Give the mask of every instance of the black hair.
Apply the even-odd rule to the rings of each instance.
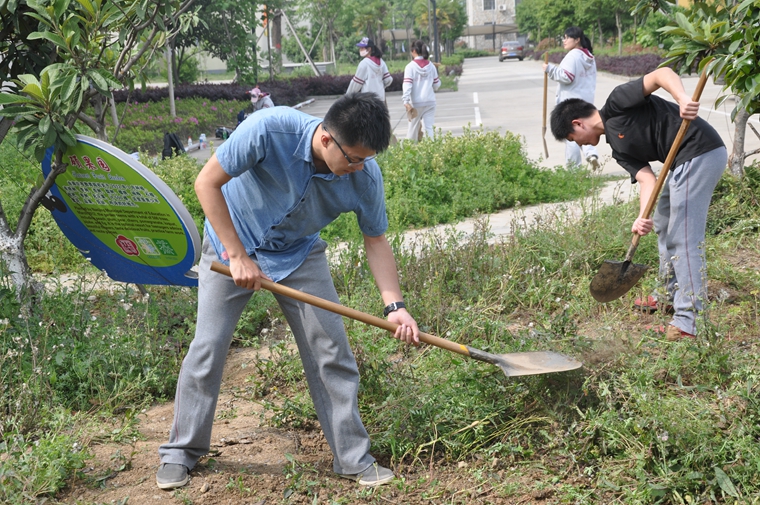
[[[382,50],[377,46],[374,43],[372,39],[368,39],[367,45],[367,49],[370,51],[370,55],[374,57],[381,58],[382,58],[383,54]]]
[[[552,111],[550,120],[552,133],[557,140],[566,140],[569,135],[574,131],[572,121],[578,119],[584,119],[592,116],[597,109],[594,105],[578,98],[572,98],[559,102]]]
[[[589,53],[593,54],[593,48],[591,43],[588,37],[586,36],[581,28],[573,26],[566,29],[564,33],[568,38],[580,39],[581,47],[585,48]]]
[[[426,59],[429,59],[430,54],[426,44],[421,40],[415,40],[412,44],[410,50],[414,50],[418,55]]]
[[[352,147],[361,146],[379,153],[388,148],[391,136],[391,128],[389,112],[384,102],[374,93],[361,92],[350,95],[345,95],[334,102],[324,117],[324,124],[330,133],[335,136],[340,144]]]

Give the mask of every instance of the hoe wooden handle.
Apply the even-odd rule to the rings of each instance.
[[[263,288],[273,293],[285,296],[329,311],[394,333],[399,325],[386,320],[342,305],[265,279],[261,279],[260,283]],[[470,351],[466,346],[420,331],[420,340],[424,343],[470,357]],[[231,277],[230,267],[215,261],[211,265],[211,270]]]

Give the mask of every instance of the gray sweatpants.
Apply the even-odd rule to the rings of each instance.
[[[707,298],[707,277],[704,246],[707,214],[713,192],[727,164],[727,152],[724,146],[697,157],[677,167],[668,175],[654,215],[654,224],[657,235],[660,263],[660,274],[668,298],[673,300],[675,314],[671,324],[691,334],[697,334],[696,318]]]
[[[174,418],[168,443],[158,448],[162,463],[182,464],[192,469],[201,456],[209,452],[214,415],[221,384],[223,368],[235,328],[246,304],[254,292],[235,285],[230,277],[210,271],[210,263],[218,258],[208,240],[204,239],[202,256],[199,268],[198,308],[196,333],[181,367],[175,400]],[[333,470],[342,474],[357,474],[367,469],[375,460],[369,453],[370,439],[359,415],[357,398],[359,382],[358,368],[349,344],[341,316],[286,297],[276,296],[295,337],[311,394],[322,429],[334,456]],[[334,302],[339,302],[325,254],[326,242],[319,240],[302,266],[280,283],[285,285]]]

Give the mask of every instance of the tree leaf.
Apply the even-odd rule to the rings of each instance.
[[[728,495],[735,498],[739,498],[739,495],[730,478],[720,467],[715,466],[714,470],[717,481],[721,489]]]
[[[0,116],[11,117],[22,116],[39,113],[40,109],[36,107],[12,106],[0,109]]]
[[[61,95],[62,100],[67,101],[70,99],[73,94],[78,88],[77,86],[76,75],[72,74],[66,78],[62,84]]]
[[[50,116],[49,115],[45,115],[39,123],[39,130],[44,136],[51,128],[52,121]],[[55,132],[54,128],[53,131]]]
[[[44,102],[44,96],[41,88],[39,84],[35,83],[30,83],[25,86],[21,91],[22,93],[26,93],[41,102]]]
[[[68,50],[68,47],[65,40],[57,34],[50,32],[32,32],[28,37],[29,40],[44,39],[49,41],[63,49]]]
[[[90,15],[95,16],[96,13],[93,4],[88,0],[77,0],[77,1]]]
[[[102,94],[108,94],[109,90],[109,84],[107,80],[94,69],[92,69],[87,72],[87,74],[96,90]]]
[[[0,105],[5,105],[13,103],[34,103],[29,98],[24,96],[7,93],[0,93]]]
[[[58,135],[64,143],[70,147],[75,146],[77,142],[76,138],[73,134],[69,128],[65,128],[63,132]]]
[[[51,128],[48,129],[43,138],[42,143],[43,147],[49,147],[55,144],[56,139],[58,136],[55,129]]]
[[[22,74],[17,76],[18,81],[19,81],[25,85],[30,84],[37,84],[39,87],[39,82],[35,76],[31,74]]]

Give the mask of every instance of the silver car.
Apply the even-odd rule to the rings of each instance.
[[[507,41],[503,42],[499,56],[499,62],[502,62],[506,59],[512,58],[516,58],[521,62],[524,58],[524,48],[522,43],[515,41]]]

